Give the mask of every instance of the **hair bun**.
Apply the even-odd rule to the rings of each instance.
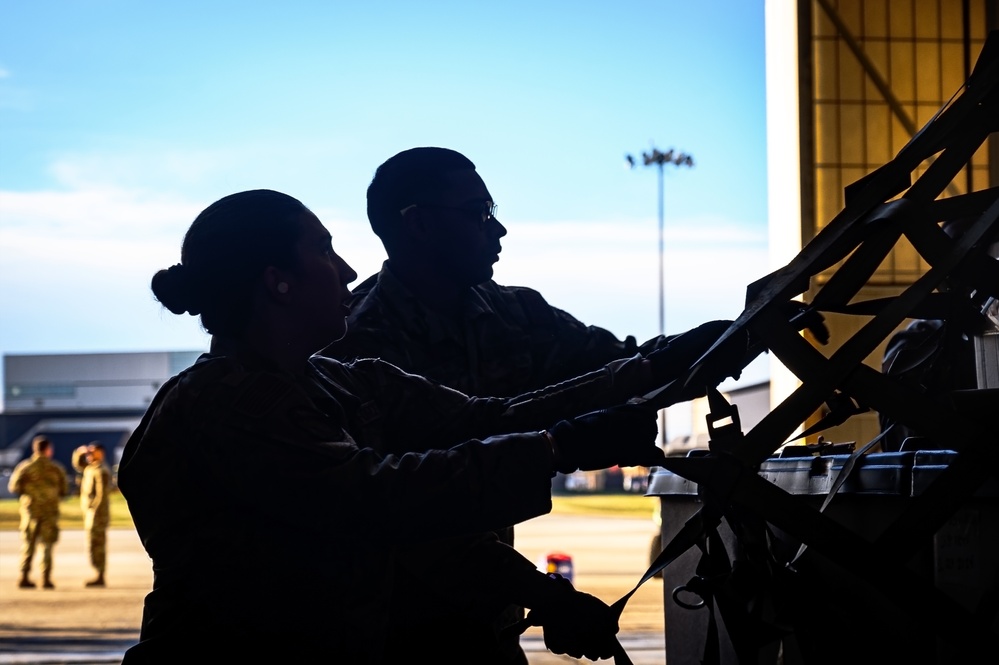
[[[158,300],[174,314],[188,313],[192,315],[197,315],[201,313],[200,304],[192,292],[188,269],[182,264],[176,264],[167,269],[158,271],[153,278],[151,287],[154,294]]]

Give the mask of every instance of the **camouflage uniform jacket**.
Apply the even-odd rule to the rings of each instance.
[[[258,657],[267,647],[325,653],[331,662],[380,663],[392,576],[392,562],[400,542],[415,538],[438,538],[491,529],[546,513],[550,508],[551,452],[540,433],[510,434],[547,427],[569,403],[616,402],[635,363],[627,362],[551,392],[518,399],[477,399],[403,372],[388,363],[370,359],[347,365],[329,359],[313,358],[307,377],[293,377],[255,360],[207,355],[163,386],[127,444],[119,469],[119,484],[154,569],[154,586],[145,603],[140,642],[127,653],[124,664],[153,662],[145,656],[211,649],[212,655]],[[424,455],[384,455],[377,452],[401,448],[432,451]],[[306,579],[302,579],[303,557],[309,563]]]
[[[490,280],[469,290],[463,319],[449,322],[421,303],[394,274],[386,261],[380,271],[353,289],[347,335],[321,353],[346,361],[366,357],[379,357],[413,373],[420,374],[471,395],[508,396],[539,389],[597,369],[614,360],[649,352],[663,340],[655,337],[639,347],[633,336],[622,341],[606,329],[584,324],[566,312],[550,305],[537,291],[524,287],[502,286]],[[397,588],[397,616],[392,633],[409,644],[423,637],[433,639],[435,625],[448,624],[457,632],[470,636],[465,642],[451,642],[456,658],[478,648],[480,663],[503,648],[509,653],[494,662],[522,663],[526,661],[518,646],[489,645],[497,638],[496,629],[519,619],[524,613],[510,603],[510,592],[518,586],[516,580],[537,567],[513,550],[515,529],[509,527],[495,531],[495,543],[487,535],[415,546],[399,561],[403,568]],[[446,580],[477,579],[475,584],[448,584]],[[435,657],[445,658],[439,649]],[[483,629],[483,622],[494,626]]]
[[[379,357],[411,373],[422,375],[471,395],[508,397],[535,390],[596,370],[613,360],[648,353],[663,342],[656,336],[639,346],[631,335],[622,341],[606,329],[586,325],[564,311],[550,305],[539,292],[525,287],[502,286],[491,280],[470,289],[462,322],[448,322],[419,301],[392,273],[387,261],[378,272],[353,289],[347,336],[323,350],[323,355],[346,361],[364,357]]]
[[[19,495],[19,503],[22,519],[50,519],[58,518],[60,511],[60,500],[69,494],[68,478],[64,467],[57,461],[51,459],[44,454],[34,453],[31,458],[21,461],[15,468],[8,482],[8,489],[11,493]]]
[[[94,461],[84,467],[81,485],[81,507],[86,517],[87,523],[99,527],[108,525],[110,518],[110,508],[111,472],[107,465],[103,462]]]

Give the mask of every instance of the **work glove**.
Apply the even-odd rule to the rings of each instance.
[[[598,470],[616,466],[661,466],[665,457],[663,452],[656,444],[658,429],[656,411],[644,406],[633,404],[624,404],[587,413],[568,420],[559,421],[548,431],[556,456],[556,470],[567,474],[577,470]]]
[[[817,342],[823,345],[829,343],[830,335],[824,322],[824,318],[819,311],[813,309],[806,303],[794,300],[790,300],[780,304],[779,309],[795,330],[799,331],[807,328]]]
[[[554,654],[566,654],[574,658],[586,658],[592,661],[614,657],[617,643],[616,636],[619,630],[618,617],[612,608],[595,596],[575,590],[568,580],[557,574],[549,574],[552,581],[551,592],[538,607],[532,608],[529,615],[530,624],[542,626],[545,646]]]
[[[689,370],[715,343],[732,325],[733,321],[715,320],[700,325],[669,340],[666,345],[646,355],[650,362],[654,381],[659,387],[677,379]],[[734,333],[718,348],[712,353],[710,358],[702,368],[697,385],[693,385],[680,397],[683,401],[703,396],[707,385],[717,385],[727,376],[737,379],[741,374],[749,352],[749,335],[744,329]]]

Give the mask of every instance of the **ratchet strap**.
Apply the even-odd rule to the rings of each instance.
[[[905,564],[999,469],[999,446],[994,445],[999,389],[946,392],[914,386],[864,364],[907,319],[940,316],[959,326],[972,325],[999,295],[999,262],[986,251],[999,237],[999,187],[959,195],[951,185],[999,125],[999,30],[991,31],[967,83],[889,162],[845,189],[846,207],[823,227],[788,264],[748,286],[745,311],[683,376],[633,401],[659,410],[684,399],[692,387],[706,386],[710,443],[703,455],[665,458],[661,468],[696,484],[700,506],[667,543],[635,587],[612,605],[619,616],[637,589],[691,549],[701,553],[693,577],[673,590],[669,600],[690,611],[710,612],[702,665],[719,665],[722,658],[717,610],[740,662],[757,662],[761,647],[782,637],[802,648],[810,638],[818,650],[831,639],[856,640],[851,631],[829,633],[815,604],[815,557],[824,557],[847,573],[842,586],[878,592],[909,627],[944,641],[951,655],[971,662],[994,649],[988,629],[999,611],[999,582],[970,610],[939,589],[930,575],[920,575]],[[761,465],[788,441],[815,434],[870,410],[945,444],[957,454],[919,493],[907,498],[898,516],[876,537],[869,540],[828,515],[827,508],[885,432],[852,453],[818,510],[760,475]],[[801,383],[750,430],[743,433],[736,408],[717,391],[718,378],[731,375],[716,352],[731,336],[747,334],[751,342],[746,364],[761,352],[771,352]],[[865,300],[858,296],[904,239],[929,267],[894,297]],[[859,317],[856,331],[826,355],[815,346],[830,341],[822,313]],[[941,229],[941,222],[967,221],[962,234],[951,238]],[[850,601],[848,588],[830,590],[824,601]],[[731,554],[718,530],[724,520],[736,544]],[[777,552],[774,535],[779,531],[793,551]],[[631,665],[631,660],[618,643],[615,665]],[[811,303],[797,300],[808,293]],[[808,421],[804,434],[794,435]]]

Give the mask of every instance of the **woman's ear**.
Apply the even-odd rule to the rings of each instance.
[[[283,271],[270,265],[264,272],[263,279],[265,290],[269,297],[280,300],[286,300],[288,295],[291,291],[291,285],[287,274]]]

